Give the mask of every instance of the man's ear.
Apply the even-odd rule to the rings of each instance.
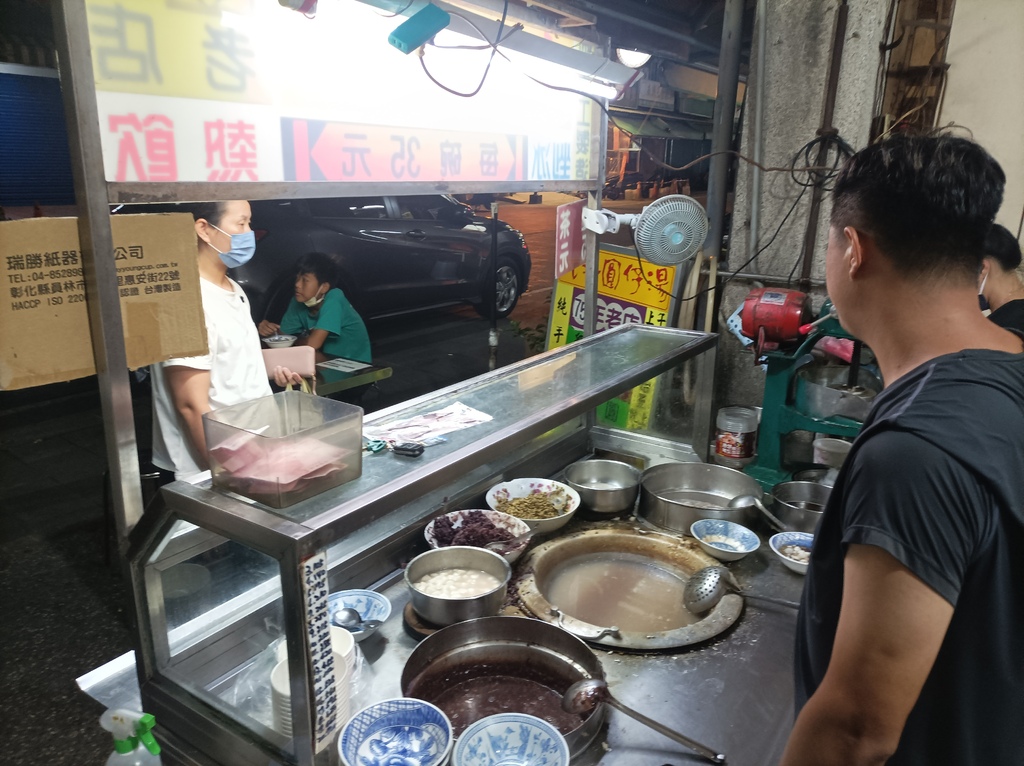
[[[865,260],[871,257],[871,244],[870,237],[854,227],[846,226],[843,231],[847,241],[847,247],[844,256],[850,279],[855,278],[865,266]]]

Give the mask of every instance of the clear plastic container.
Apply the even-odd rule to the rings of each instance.
[[[758,412],[752,408],[732,406],[719,409],[716,421],[716,435],[713,453],[713,461],[717,464],[736,469],[741,469],[752,462],[755,456],[758,425]]]
[[[204,414],[204,427],[214,486],[231,491],[272,507],[283,508],[359,477],[361,473],[361,455],[362,409],[353,405],[295,391],[288,391]]]

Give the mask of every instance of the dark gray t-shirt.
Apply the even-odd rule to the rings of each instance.
[[[880,394],[841,471],[817,532],[798,622],[795,659],[797,708],[798,712],[820,683],[829,663],[839,615],[843,584],[843,558],[848,544],[870,544],[886,550],[956,608],[936,662],[909,717],[897,751],[888,764],[1024,764],[1024,355],[971,350],[934,359],[900,380]]]

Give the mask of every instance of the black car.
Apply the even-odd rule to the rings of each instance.
[[[252,224],[258,243],[255,257],[246,265],[232,271],[232,277],[242,285],[251,301],[254,320],[279,321],[293,295],[296,261],[305,254],[318,252],[333,256],[340,268],[338,284],[364,319],[463,302],[473,304],[482,315],[489,318],[492,219],[476,216],[469,207],[446,195],[434,195],[359,197],[261,201],[252,201]],[[520,232],[499,220],[497,272],[497,306],[499,318],[509,314],[527,287],[531,268],[530,253]]]

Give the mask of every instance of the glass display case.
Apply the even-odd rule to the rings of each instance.
[[[202,483],[176,482],[163,489],[165,507],[147,514],[134,531],[129,557],[141,639],[137,662],[143,708],[154,715],[174,742],[186,742],[210,762],[228,764],[278,763],[322,766],[338,762],[332,744],[345,716],[332,691],[343,676],[330,642],[326,595],[342,588],[384,587],[398,579],[404,561],[424,548],[423,526],[438,514],[459,508],[482,507],[482,496],[493,483],[521,476],[552,476],[571,462],[596,451],[658,459],[695,460],[707,456],[716,335],[628,324],[366,417],[363,431],[379,431],[407,419],[462,404],[488,419],[446,435],[415,458],[389,453],[365,454],[359,478],[288,507],[274,508]],[[595,424],[595,408],[640,384],[653,392],[642,414],[624,428]],[[268,684],[269,670],[283,662],[288,668],[284,690]]]

